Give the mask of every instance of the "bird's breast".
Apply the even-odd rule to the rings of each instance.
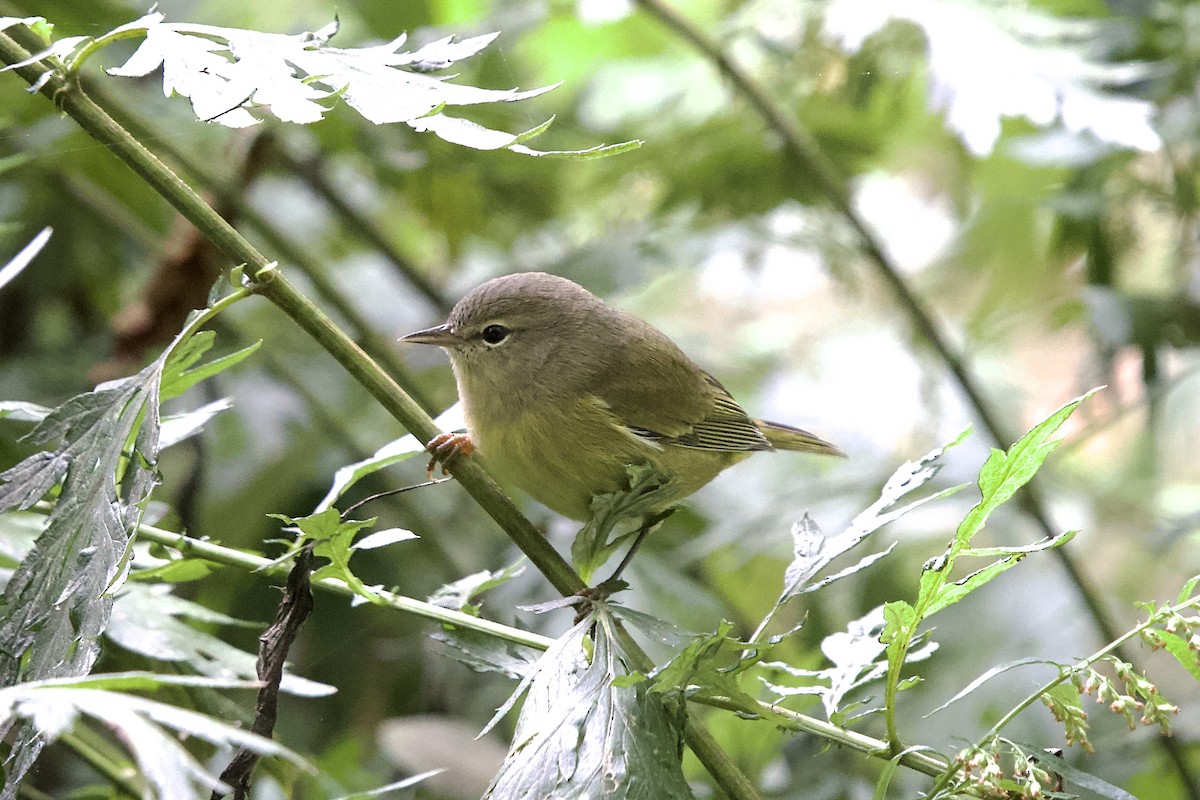
[[[620,491],[626,484],[626,465],[651,463],[665,474],[677,478],[680,498],[696,490],[738,458],[734,455],[653,444],[633,434],[598,397],[591,396],[551,403],[538,408],[483,415],[469,403],[465,405],[471,440],[500,480],[517,486],[554,511],[581,521],[590,517],[590,500],[599,493]]]
[[[587,519],[590,501],[596,493],[618,491],[624,483],[626,463],[645,463],[655,449],[625,431],[603,405],[590,397],[552,403],[545,407],[491,415],[478,414],[468,406],[467,422],[472,441],[499,478],[522,489],[553,510],[575,519]]]

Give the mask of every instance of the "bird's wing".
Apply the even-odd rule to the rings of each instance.
[[[636,335],[625,340],[632,343],[610,352],[596,383],[596,393],[623,425],[636,435],[650,442],[697,449],[729,452],[771,450],[772,446],[755,423],[717,380],[703,371],[662,334],[642,322]],[[653,337],[655,346],[647,347],[646,337]],[[644,380],[633,376],[649,376]]]

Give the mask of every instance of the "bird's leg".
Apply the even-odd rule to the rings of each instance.
[[[433,474],[436,468],[440,463],[444,475],[446,472],[445,465],[460,455],[469,455],[474,452],[474,446],[468,434],[464,433],[441,433],[435,437],[427,444],[425,449],[431,454],[431,458],[427,465],[427,476],[429,480],[433,480]]]
[[[663,511],[644,516],[640,527],[635,536],[633,543],[611,576],[600,584],[597,588],[619,580],[622,573],[628,565],[650,531],[674,512],[676,507],[673,506]]]
[[[578,604],[574,624],[579,624],[590,612],[593,603],[603,601],[613,594],[628,588],[628,584],[621,579],[621,575],[650,531],[674,512],[676,507],[671,507],[664,511],[645,515],[632,544],[613,573],[606,579],[593,587],[588,587],[577,592],[576,596],[584,598],[584,602]]]

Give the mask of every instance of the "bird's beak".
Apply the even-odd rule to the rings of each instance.
[[[463,342],[454,332],[450,324],[446,323],[438,326],[411,333],[400,338],[399,342],[425,344],[451,348],[460,346]]]

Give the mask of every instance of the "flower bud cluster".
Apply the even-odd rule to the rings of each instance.
[[[1152,682],[1130,664],[1111,656],[1106,659],[1112,664],[1117,677],[1113,680],[1091,668],[1073,671],[1071,676],[1072,682],[1081,695],[1094,695],[1097,703],[1107,704],[1111,711],[1124,716],[1131,730],[1135,729],[1138,722],[1144,725],[1157,725],[1165,735],[1170,735],[1170,717],[1179,713],[1179,707],[1167,701]],[[1071,741],[1069,725],[1067,741]],[[1081,741],[1084,746],[1091,751],[1090,746]]]
[[[969,790],[971,795],[987,799],[1006,800],[1035,800],[1045,796],[1047,791],[1057,791],[1061,789],[1061,778],[1039,765],[1035,759],[1027,755],[1016,745],[1006,740],[997,739],[983,746],[974,746],[957,753],[956,760],[961,766],[962,781],[959,785],[962,790]],[[1007,770],[1002,763],[1010,764]]]

